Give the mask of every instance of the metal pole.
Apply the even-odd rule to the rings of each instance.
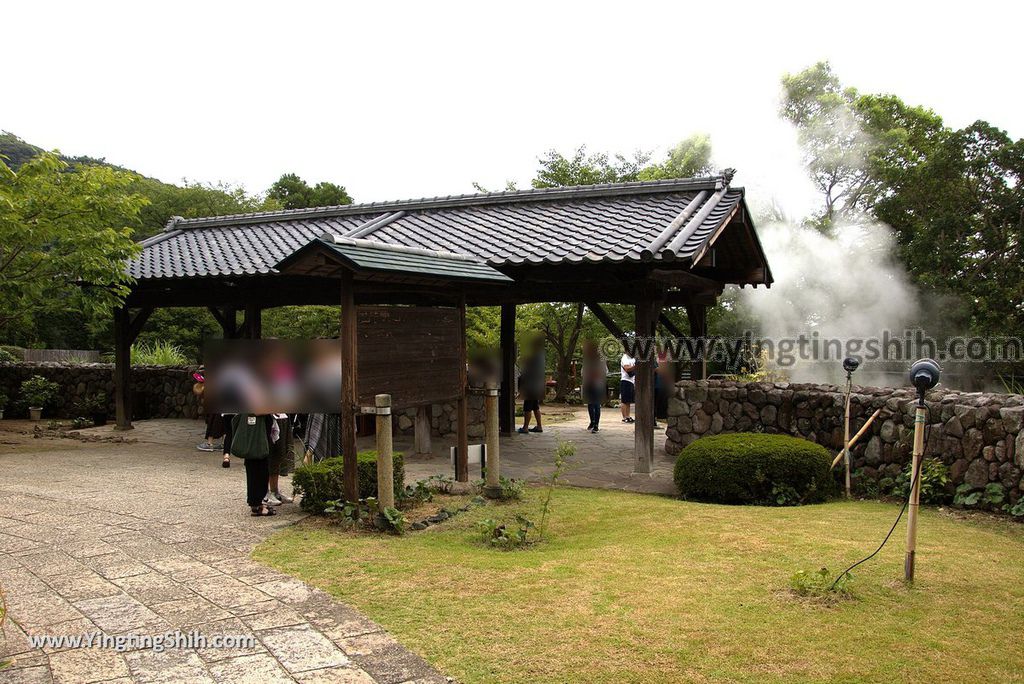
[[[378,503],[381,510],[395,506],[394,489],[393,460],[392,417],[391,409],[392,401],[390,394],[377,394],[375,398],[377,465],[377,489]]]
[[[912,582],[914,578],[917,527],[920,493],[920,465],[924,450],[924,431],[927,418],[927,409],[922,402],[917,405],[915,413],[914,438],[912,460],[912,487],[910,495],[908,510],[907,545],[905,564],[905,578],[907,582]]]
[[[485,429],[486,459],[485,476],[486,481],[485,494],[491,498],[499,498],[501,494],[500,480],[499,423],[498,398],[499,392],[497,383],[487,383],[485,390]]]

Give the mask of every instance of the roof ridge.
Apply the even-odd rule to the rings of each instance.
[[[258,212],[199,218],[172,217],[164,230],[226,226],[303,218],[327,218],[354,215],[434,208],[460,207],[542,200],[600,197],[686,190],[715,190],[730,186],[727,177],[722,175],[680,179],[672,179],[530,189],[454,195],[392,201]]]

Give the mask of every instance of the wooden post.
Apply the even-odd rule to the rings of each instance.
[[[501,352],[501,373],[499,403],[499,428],[501,433],[507,435],[513,434],[515,428],[516,358],[515,331],[516,317],[516,304],[501,304],[500,340]]]
[[[486,484],[484,492],[489,498],[499,498],[501,494],[500,479],[500,455],[499,432],[498,400],[499,388],[491,382],[486,387],[484,400],[485,418],[486,468],[485,472]]]
[[[381,510],[395,506],[393,464],[393,440],[392,433],[391,396],[387,394],[377,394],[375,398],[376,420],[377,478],[377,489],[378,503]]]
[[[907,530],[907,546],[905,562],[905,579],[908,583],[914,580],[917,528],[920,494],[920,465],[924,450],[924,432],[927,419],[927,410],[922,401],[916,408],[915,415],[914,438],[912,456],[912,487],[909,500]]]
[[[468,411],[467,388],[466,313],[465,294],[459,298],[459,353],[458,357],[459,389],[457,404],[457,431],[456,480],[460,482],[469,482],[468,453]]]
[[[414,424],[414,452],[418,455],[430,455],[432,452],[431,437],[431,423],[430,406],[421,406],[417,408]]]
[[[690,336],[693,338],[706,338],[707,334],[707,322],[706,318],[707,308],[704,304],[688,304],[686,307],[690,328]],[[700,360],[695,360],[691,362],[691,380],[702,380],[707,378],[707,368],[706,349],[704,349]]]
[[[646,300],[635,305],[635,323],[637,351],[635,373],[635,422],[634,427],[635,473],[648,474],[653,471],[654,459],[654,383],[656,349],[653,342],[654,333],[660,307],[659,303],[651,300]]]
[[[115,430],[129,430],[133,428],[131,422],[132,418],[130,388],[130,350],[131,344],[129,311],[127,307],[118,307],[114,313],[114,361],[115,423]]]
[[[254,340],[262,339],[262,309],[258,303],[245,303],[244,324],[244,334],[247,339]]]
[[[340,412],[340,422],[341,432],[340,439],[343,458],[343,487],[346,499],[353,502],[358,500],[358,486],[356,428],[356,412],[358,408],[357,381],[357,314],[355,302],[353,277],[351,272],[345,270],[341,279],[341,364],[342,372]]]

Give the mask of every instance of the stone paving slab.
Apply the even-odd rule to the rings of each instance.
[[[0,661],[11,661],[0,673],[0,684],[106,683],[125,684],[129,682],[233,684],[237,683],[376,684],[404,681],[442,682],[450,681],[365,616],[296,579],[254,562],[249,555],[253,547],[272,533],[304,517],[295,505],[284,506],[274,518],[252,518],[244,501],[244,470],[237,461],[231,469],[220,468],[220,456],[195,450],[203,425],[196,421],[154,421],[131,433],[137,444],[38,440],[21,446],[0,445],[5,472],[0,491],[6,506],[0,521],[0,583],[10,611],[0,636]],[[122,652],[109,648],[31,648],[29,635],[156,635],[176,630],[186,634],[252,636],[255,642],[240,648],[215,648],[192,643],[158,652],[135,644]],[[372,651],[365,643],[348,641],[369,634],[389,648]]]

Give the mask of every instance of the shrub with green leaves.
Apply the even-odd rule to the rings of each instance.
[[[682,498],[717,503],[767,505],[791,505],[822,502],[834,493],[835,483],[830,472],[831,458],[826,449],[814,443],[785,435],[753,433],[735,433],[710,436],[699,439],[682,450],[677,459],[674,473],[676,486]]]
[[[802,569],[790,577],[790,588],[796,594],[803,597],[812,597],[827,598],[831,596],[841,596],[850,594],[849,582],[853,579],[851,574],[847,572],[839,578],[833,578],[827,567],[823,567],[813,573]]]
[[[920,482],[920,502],[926,504],[947,504],[951,497],[948,491],[951,480],[949,467],[937,458],[927,458],[921,462],[919,478]],[[900,498],[908,498],[910,491],[912,463],[908,463],[903,471],[896,479],[892,489],[892,494]]]
[[[189,360],[181,348],[168,342],[157,341],[151,344],[142,343],[131,345],[130,360],[131,365],[156,366],[180,366],[189,364]]]
[[[323,512],[330,502],[344,500],[343,467],[343,457],[337,456],[315,463],[297,467],[292,475],[292,482],[296,492],[302,495],[301,506],[303,510],[318,514]],[[365,450],[357,454],[359,494],[359,498],[364,499],[377,497],[377,475],[376,466],[377,454],[375,450]],[[394,486],[396,500],[400,500],[405,489],[404,478],[404,459],[401,453],[395,452],[393,456]]]
[[[47,379],[39,375],[35,375],[21,383],[21,394],[30,407],[44,408],[58,395],[60,388],[58,384]]]
[[[12,352],[5,348],[0,347],[0,364],[11,364],[18,363],[21,359]]]
[[[977,487],[964,483],[957,487],[953,502],[957,506],[965,508],[997,509],[1002,506],[1006,498],[1006,490],[1000,483],[989,483],[983,488]]]

